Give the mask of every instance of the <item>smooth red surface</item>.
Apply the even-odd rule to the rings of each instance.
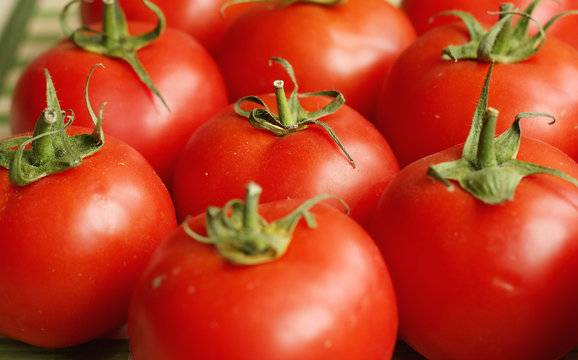
[[[129,334],[133,356],[141,360],[151,359],[260,360],[327,360],[342,359],[371,360],[391,358],[397,335],[397,316],[395,299],[387,269],[377,247],[364,229],[341,211],[321,204],[311,208],[317,223],[316,229],[308,228],[304,220],[300,220],[286,254],[275,261],[255,266],[235,266],[227,263],[212,246],[200,243],[184,234],[182,227],[175,231],[155,253],[133,295],[129,318]],[[270,222],[287,214],[303,201],[292,200],[260,205],[260,212]],[[204,215],[188,221],[195,232],[204,233]]]
[[[289,84],[289,80],[282,67],[267,65],[272,56],[287,59],[293,66],[302,92],[326,90],[339,90],[344,94],[348,104],[370,119],[374,118],[376,97],[384,77],[393,61],[415,38],[415,32],[406,16],[401,10],[382,0],[351,0],[341,5],[330,7],[304,3],[296,3],[279,9],[269,4],[256,5],[239,14],[231,23],[215,53],[215,57],[225,77],[231,101],[235,101],[243,96],[270,92],[273,81],[282,79]]]
[[[14,133],[32,130],[40,113],[45,107],[45,82],[43,72],[45,68],[50,72],[63,109],[72,108],[76,114],[75,124],[89,126],[93,124],[85,105],[84,90],[87,74],[96,63],[102,63],[106,67],[94,73],[89,86],[90,100],[95,111],[106,101],[102,128],[108,133],[126,142],[144,155],[168,186],[171,182],[172,175],[177,156],[191,134],[200,125],[227,104],[227,95],[223,78],[214,61],[202,46],[182,32],[168,28],[156,41],[138,52],[138,56],[143,66],[169,105],[170,113],[164,106],[158,97],[142,83],[129,65],[121,60],[82,51],[67,40],[62,41],[38,57],[25,68],[15,88],[13,95],[10,122]],[[129,28],[133,34],[149,31],[154,27],[154,23],[130,23]]]
[[[46,177],[25,187],[9,184],[7,169],[0,169],[0,277],[0,334],[34,345],[44,347],[65,347],[90,341],[115,330],[125,323],[131,291],[155,248],[177,226],[174,209],[168,192],[161,180],[142,156],[129,146],[109,136],[104,146],[98,153],[84,159],[79,167]]]
[[[461,154],[461,145],[415,162],[403,169],[386,190],[381,198],[370,232],[382,251],[391,274],[399,306],[401,338],[428,359],[558,359],[571,350],[577,343],[578,313],[575,308],[578,301],[578,217],[578,187],[552,175],[534,175],[523,179],[512,200],[500,205],[486,205],[465,192],[455,182],[453,191],[448,191],[444,184],[425,175],[429,165],[458,158]],[[533,139],[523,137],[518,159],[556,168],[578,179],[578,165],[559,150]]]
[[[470,60],[450,61],[441,58],[441,51],[450,44],[459,45],[469,41],[469,36],[462,25],[445,25],[432,30],[422,36],[398,58],[386,80],[379,98],[377,119],[375,123],[389,143],[402,167],[416,160],[465,141],[471,125],[472,119],[488,69],[489,64]],[[543,112],[556,116],[556,122],[550,126],[551,119],[543,118],[521,120],[523,135],[538,138],[555,146],[578,160],[578,52],[558,39],[547,39],[543,48],[530,59],[517,63],[494,65],[489,90],[489,106],[498,110],[499,114],[496,133],[501,133],[510,126],[517,114],[523,112]]]
[[[350,206],[352,217],[366,226],[381,194],[391,179],[399,170],[399,166],[386,141],[370,122],[345,104],[334,114],[319,119],[330,126],[356,163],[355,169],[344,153],[332,139],[325,129],[319,125],[310,125],[306,129],[281,137],[267,131],[254,128],[247,119],[236,114],[231,105],[201,127],[192,135],[184,149],[176,167],[173,188],[173,195],[179,219],[201,213],[210,205],[222,206],[232,198],[244,198],[244,185],[250,181],[257,182],[263,189],[262,202],[292,198],[309,198],[322,193],[328,193],[340,197]],[[308,111],[316,110],[327,104],[329,98],[317,97],[301,98],[301,105]],[[274,113],[278,111],[273,95],[263,95],[263,99]]]

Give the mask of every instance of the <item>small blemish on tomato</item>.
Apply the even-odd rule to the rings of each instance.
[[[153,289],[156,289],[161,286],[162,283],[166,278],[168,276],[164,275],[159,275],[153,279],[151,284]]]

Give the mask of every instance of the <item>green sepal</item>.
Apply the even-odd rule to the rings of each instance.
[[[97,117],[91,108],[88,96],[88,86],[90,78],[96,66],[103,66],[97,63],[90,71],[85,88],[85,100],[95,126],[91,134],[82,134],[71,136],[67,134],[66,129],[73,123],[75,113],[70,110],[70,116],[61,110],[54,86],[48,71],[45,68],[47,107],[42,113],[37,122],[32,136],[20,136],[7,139],[0,142],[0,166],[8,169],[9,179],[13,185],[24,186],[51,174],[58,173],[79,166],[84,158],[93,154],[100,150],[104,144],[104,135],[102,131],[102,116],[105,103],[101,107]]]
[[[543,26],[531,16],[536,7],[542,0],[535,0],[522,11],[515,9],[513,4],[505,3],[500,6],[500,11],[493,13],[500,16],[499,21],[487,31],[470,13],[462,11],[444,11],[436,16],[456,16],[465,24],[470,36],[470,41],[462,45],[451,45],[442,50],[442,58],[455,61],[462,59],[472,59],[484,62],[511,63],[520,62],[533,56],[542,48],[546,40],[546,30],[560,17],[578,13],[578,11],[567,11],[554,16]],[[528,36],[529,21],[534,21],[538,26],[539,32],[532,36]],[[513,16],[520,16],[514,25]]]
[[[323,200],[331,198],[336,199],[341,202],[348,212],[348,206],[341,200],[332,195],[322,194],[306,201],[292,212],[284,217],[269,223],[258,214],[258,209],[259,198],[263,188],[251,181],[246,187],[245,201],[235,199],[228,202],[221,208],[212,206],[207,209],[205,216],[207,236],[203,236],[195,232],[189,227],[187,218],[182,224],[185,232],[194,239],[200,242],[214,245],[221,256],[230,263],[236,265],[255,265],[273,261],[281,257],[286,251],[290,243],[295,229],[300,219],[304,218],[309,228],[315,228],[316,224],[314,216],[309,210],[316,204]]]
[[[142,0],[143,4],[157,16],[157,26],[149,32],[133,36],[129,34],[126,17],[118,1],[112,0],[103,0],[102,32],[85,25],[73,30],[66,24],[66,17],[71,5],[84,0],[73,0],[65,6],[61,15],[61,25],[65,33],[76,46],[86,51],[115,58],[121,59],[128,63],[140,79],[162,102],[169,112],[170,107],[152,81],[138,58],[137,53],[141,48],[147,46],[160,37],[166,27],[166,19],[161,9],[153,3],[147,0]]]
[[[578,186],[578,180],[558,170],[523,161],[517,160],[516,156],[521,142],[521,131],[519,123],[523,118],[542,117],[555,117],[544,113],[519,113],[510,128],[499,136],[495,138],[495,128],[498,115],[498,111],[487,106],[488,101],[489,83],[493,66],[493,62],[489,68],[480,97],[472,121],[470,132],[464,145],[461,158],[457,160],[431,165],[426,172],[429,176],[445,184],[450,192],[455,188],[450,180],[457,181],[462,188],[486,204],[500,204],[513,199],[516,189],[523,178],[530,175],[539,174],[550,174],[566,180]]]
[[[319,119],[334,113],[345,103],[345,99],[342,93],[336,90],[331,90],[308,93],[299,93],[297,83],[292,66],[287,60],[276,57],[272,57],[269,63],[270,66],[272,61],[279,63],[287,72],[295,87],[287,99],[284,89],[284,82],[280,80],[276,80],[274,84],[279,114],[273,114],[261,98],[253,95],[243,97],[236,102],[234,106],[235,111],[241,116],[248,118],[253,127],[271,132],[277,136],[285,136],[294,132],[304,130],[310,125],[319,125],[323,127],[344,153],[355,169],[355,163],[335,133],[328,124]],[[322,96],[334,98],[332,101],[320,109],[311,112],[303,109],[298,98],[307,97],[313,97],[315,96]],[[253,102],[264,108],[256,108],[250,111],[241,109],[241,104],[245,102]]]

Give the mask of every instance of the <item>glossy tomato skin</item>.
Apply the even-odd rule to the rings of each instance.
[[[322,193],[330,193],[343,199],[350,206],[352,217],[366,226],[381,194],[391,179],[399,170],[399,166],[386,141],[370,122],[345,104],[335,113],[321,119],[331,127],[355,162],[355,169],[344,153],[320,125],[311,125],[306,129],[281,137],[253,127],[246,118],[237,115],[231,105],[202,126],[191,136],[180,157],[176,167],[173,188],[173,196],[178,217],[182,219],[188,215],[195,215],[202,212],[210,205],[222,206],[230,199],[243,197],[245,184],[251,181],[257,182],[263,189],[262,202],[292,198],[309,198]],[[312,111],[323,107],[329,100],[323,97],[301,98],[301,105],[307,110]],[[274,95],[260,96],[276,114],[277,110]]]
[[[350,105],[371,120],[375,114],[375,102],[382,80],[394,59],[415,39],[415,31],[403,12],[386,1],[378,0],[353,0],[337,6],[328,7],[298,2],[283,8],[271,8],[271,4],[263,4],[249,8],[233,20],[215,54],[216,59],[226,79],[231,102],[243,96],[270,92],[273,81],[282,79],[289,84],[289,80],[281,66],[269,66],[268,61],[273,56],[287,59],[294,67],[301,92],[308,92],[332,89],[341,91]]]
[[[75,125],[93,126],[92,121],[85,109],[84,90],[86,75],[96,63],[104,63],[105,69],[92,76],[89,88],[90,101],[95,108],[101,104],[107,102],[104,112],[103,125],[105,132],[123,140],[143,154],[159,174],[166,184],[170,184],[177,156],[191,134],[201,124],[227,104],[227,94],[223,78],[215,62],[202,46],[181,31],[168,28],[156,41],[139,51],[138,56],[143,66],[170,107],[170,113],[162,103],[138,78],[130,66],[123,61],[83,51],[79,49],[68,40],[64,40],[42,54],[26,67],[14,90],[11,111],[11,127],[14,133],[32,130],[39,115],[45,107],[45,87],[43,69],[49,69],[60,101],[76,111]],[[154,23],[129,23],[129,28],[133,34],[149,31],[154,27]]]
[[[438,1],[422,0],[403,0],[400,5],[414,26],[418,34],[420,35],[437,26],[457,21],[458,19],[452,16],[439,16],[435,17],[430,21],[433,16],[447,10],[461,10],[469,12],[473,15],[482,23],[489,24],[493,24],[498,21],[499,15],[488,13],[499,11],[499,6],[506,1],[500,0],[485,0],[481,1],[459,0],[442,0]],[[534,11],[532,16],[543,25],[553,17],[563,12],[578,9],[578,0],[561,0],[557,1],[543,1],[538,4]],[[574,35],[578,26],[578,18],[574,15],[570,15],[559,19],[548,29],[547,35],[564,40],[573,46],[578,48],[578,38]],[[526,8],[533,0],[521,0],[515,2],[514,5],[522,10]],[[532,23],[531,27],[537,31],[537,26]]]
[[[228,22],[251,4],[230,6],[222,17],[221,13],[221,7],[230,0],[157,0],[153,2],[163,11],[169,26],[182,30],[200,42],[209,52],[213,52],[223,35]],[[143,4],[142,0],[118,0],[128,21],[156,21],[154,13]],[[99,22],[102,15],[102,1],[95,1],[91,2],[81,2],[81,18],[83,23],[88,24]]]
[[[456,185],[453,191],[448,191],[444,184],[425,175],[429,165],[456,159],[461,155],[461,145],[414,162],[402,170],[390,184],[380,200],[370,232],[382,251],[391,274],[398,301],[400,321],[400,336],[417,351],[429,359],[558,359],[577,344],[576,329],[578,325],[578,290],[575,285],[578,281],[578,188],[562,179],[549,175],[535,175],[525,178],[517,189],[513,200],[500,205],[486,205],[471,196]],[[578,179],[578,165],[559,150],[537,140],[523,137],[518,159],[556,168]]]
[[[441,50],[451,44],[460,45],[470,40],[464,26],[455,24],[438,27],[423,35],[399,57],[385,81],[379,100],[376,125],[388,141],[402,167],[423,157],[460,143],[467,137],[489,64],[471,60],[449,61],[441,58]],[[535,119],[522,121],[521,126],[524,134],[548,142],[578,160],[578,55],[575,49],[557,39],[549,38],[542,49],[528,60],[518,63],[495,65],[489,89],[489,106],[499,110],[497,134],[507,129],[519,112],[544,112],[556,117],[555,124],[549,124],[550,119]]]
[[[150,258],[152,252],[167,235],[177,227],[174,209],[168,191],[158,176],[142,156],[126,144],[107,136],[105,146],[97,153],[84,159],[82,164],[74,169],[48,176],[27,186],[21,187],[9,184],[8,171],[2,169],[0,176],[0,300],[0,334],[37,346],[48,347],[65,347],[82,343],[107,334],[125,323],[132,288]]]
[[[272,262],[253,266],[232,266],[218,255],[212,246],[200,243],[189,237],[179,227],[155,252],[133,294],[128,324],[132,350],[135,360],[158,359],[192,359],[265,360],[386,359],[391,358],[397,334],[397,316],[395,299],[387,269],[375,244],[364,229],[338,209],[319,203],[312,210],[318,225],[315,229],[308,228],[303,219],[298,224],[287,252],[280,258]],[[303,201],[286,200],[260,205],[260,213],[269,221],[285,216]],[[192,229],[204,233],[204,215],[189,220]]]

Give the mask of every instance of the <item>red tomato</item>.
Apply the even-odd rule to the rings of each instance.
[[[0,297],[0,333],[27,343],[44,347],[64,347],[79,344],[107,334],[125,323],[130,295],[136,280],[143,270],[155,248],[177,226],[174,209],[169,193],[158,176],[141,155],[125,143],[108,136],[102,149],[95,154],[85,158],[79,167],[48,176],[26,186],[15,186],[8,181],[8,170],[0,169],[0,280],[2,291]],[[67,132],[73,134],[90,130],[72,126]]]
[[[305,129],[281,137],[253,127],[246,118],[237,115],[232,105],[201,126],[190,138],[176,166],[173,187],[173,197],[179,218],[200,213],[210,205],[222,206],[229,199],[243,196],[245,183],[255,181],[264,188],[263,202],[291,198],[309,198],[319,194],[329,192],[341,198],[349,204],[353,218],[366,225],[381,193],[391,179],[399,170],[399,166],[385,139],[369,121],[345,104],[334,113],[321,119],[330,126],[356,163],[356,167],[352,166],[343,152],[321,125],[310,125]],[[305,110],[313,111],[321,108],[329,102],[328,97],[304,97],[299,100]],[[275,95],[260,96],[273,112],[277,112]]]
[[[441,50],[451,44],[463,44],[469,41],[469,36],[462,24],[439,26],[423,35],[399,57],[389,73],[379,98],[377,118],[375,124],[388,141],[402,167],[425,156],[463,142],[469,130],[473,111],[481,90],[484,76],[490,64],[471,60],[448,61],[441,58]],[[497,131],[504,132],[519,111],[537,111],[552,114],[556,119],[555,124],[549,125],[547,121],[526,122],[522,124],[524,134],[547,142],[564,151],[572,157],[578,159],[578,88],[578,55],[574,49],[560,40],[548,38],[540,51],[525,61],[508,64],[495,64],[490,91],[490,106],[500,109]]]
[[[186,32],[197,40],[211,53],[223,37],[228,22],[249,5],[237,5],[229,8],[224,12],[225,16],[221,16],[221,7],[231,0],[155,0],[154,3],[161,8],[166,17],[168,25]],[[122,7],[128,20],[141,21],[154,21],[156,16],[143,4],[142,0],[117,0]],[[81,18],[83,23],[88,24],[99,22],[101,18],[102,6],[102,0],[89,2],[81,1]]]
[[[218,359],[239,360],[243,359],[308,360],[342,359],[371,360],[391,358],[396,338],[397,318],[395,299],[387,269],[376,246],[365,230],[340,210],[321,204],[310,209],[318,226],[310,229],[302,219],[297,225],[287,251],[281,258],[264,264],[244,266],[230,264],[217,254],[212,246],[192,239],[179,227],[156,251],[133,294],[128,323],[132,351],[136,359]],[[268,222],[280,218],[297,207],[303,201],[286,200],[260,205],[259,210]],[[202,214],[187,222],[196,233],[204,234],[205,222]]]
[[[43,68],[47,68],[52,75],[60,100],[74,109],[84,109],[84,78],[95,62],[104,64],[106,69],[93,77],[90,86],[91,100],[96,103],[108,102],[104,112],[104,127],[106,132],[126,142],[144,155],[166,183],[170,184],[176,158],[192,132],[201,124],[227,104],[226,88],[219,69],[205,49],[183,32],[168,28],[156,41],[138,51],[138,56],[144,68],[170,107],[170,113],[159,99],[139,79],[131,67],[123,61],[80,50],[68,40],[64,40],[42,54],[26,67],[15,88],[13,95],[10,122],[14,133],[32,130],[39,114],[46,107],[44,99],[45,86],[42,75]],[[137,34],[150,30],[154,23],[129,23],[130,30]],[[86,111],[78,111],[75,123],[79,125],[92,126],[92,121]]]
[[[416,350],[429,359],[558,359],[577,344],[578,312],[575,307],[578,302],[578,207],[578,188],[565,180],[549,175],[534,175],[523,179],[512,200],[500,205],[486,205],[457,186],[450,192],[443,183],[426,176],[429,165],[460,158],[463,146],[459,145],[410,164],[393,179],[380,200],[370,232],[381,249],[391,274],[399,306],[400,336]],[[578,179],[578,164],[560,151],[540,141],[523,138],[517,159],[559,169]]]
[[[267,66],[270,56],[286,58],[302,78],[300,85],[303,91],[316,91],[320,89],[336,89],[342,92],[350,105],[372,121],[374,117],[376,97],[383,79],[393,61],[415,38],[415,31],[403,12],[386,1],[380,0],[350,0],[341,5],[325,6],[307,3],[296,3],[280,8],[272,8],[270,4],[259,4],[248,9],[233,20],[215,54],[216,59],[225,77],[231,102],[246,95],[269,92],[272,81],[279,79],[289,80],[280,68],[271,68]]]
[[[401,7],[410,19],[416,30],[419,35],[424,33],[433,27],[452,22],[456,22],[457,18],[450,16],[442,16],[436,17],[430,21],[431,17],[443,11],[452,10],[463,10],[471,13],[484,24],[494,24],[498,19],[498,15],[488,13],[499,11],[499,6],[507,1],[499,0],[485,0],[481,1],[461,0],[441,0],[437,1],[425,0],[402,0]],[[532,16],[543,25],[554,16],[562,12],[578,9],[578,0],[558,0],[554,1],[541,1]],[[573,46],[578,48],[578,39],[575,35],[578,25],[578,18],[574,15],[570,15],[556,21],[548,31],[551,36],[564,40]],[[518,0],[514,4],[522,10],[534,0]]]

